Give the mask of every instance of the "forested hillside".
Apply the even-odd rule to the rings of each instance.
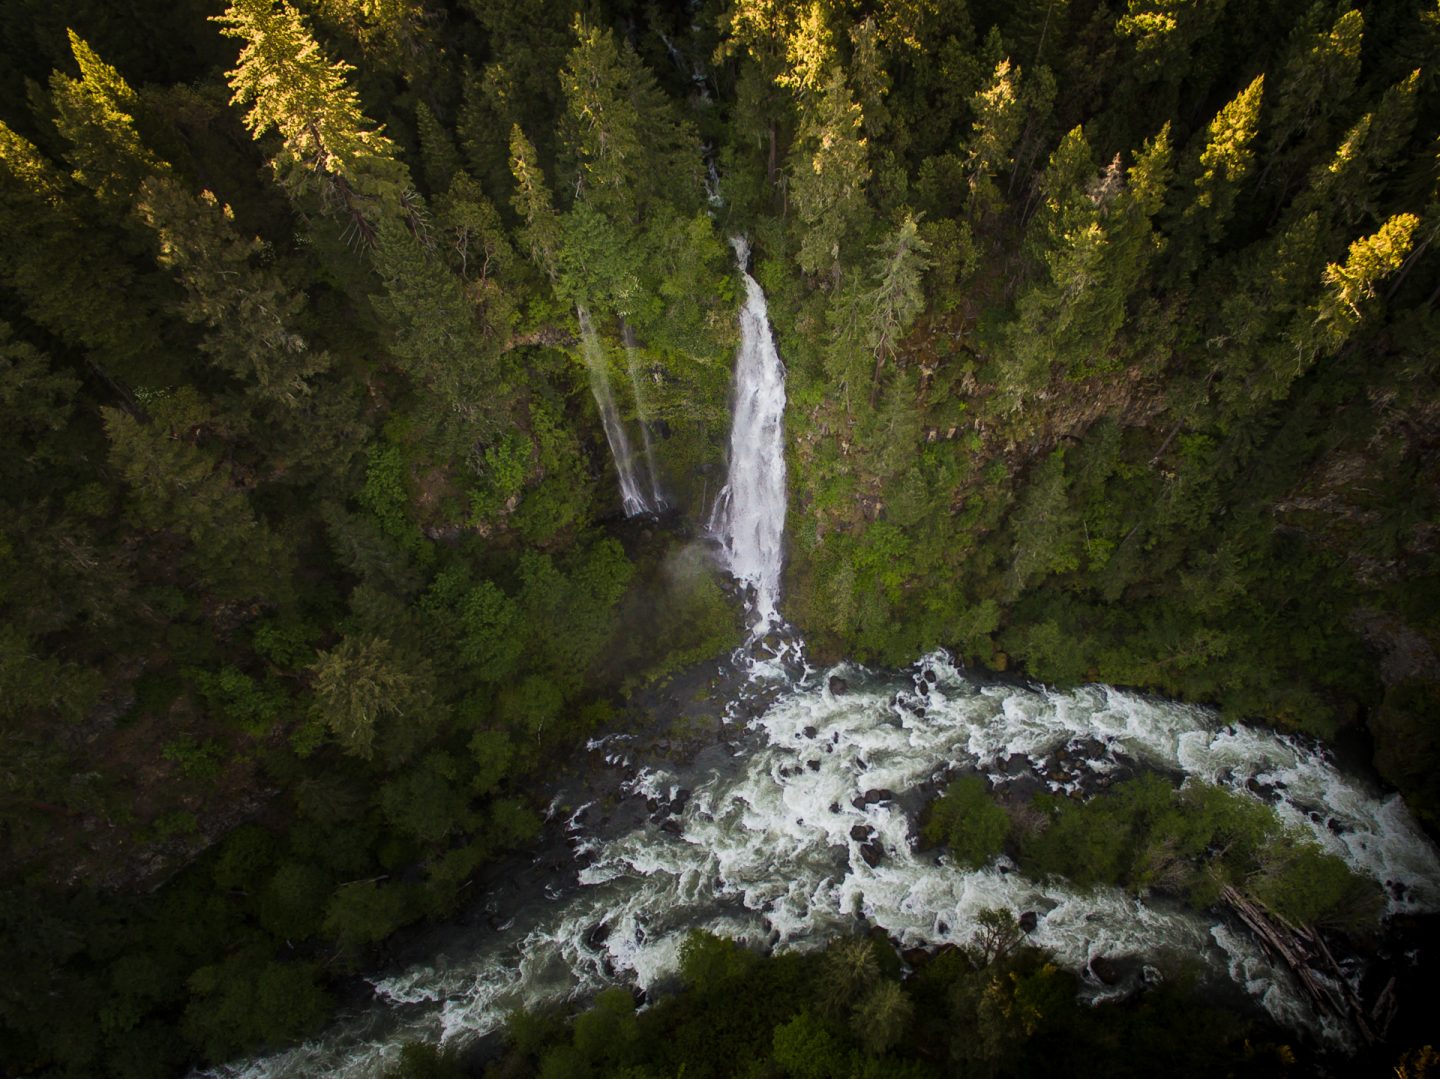
[[[1429,827],[1440,827],[1440,315],[1440,4],[1330,0],[705,0],[673,5],[605,0],[8,0],[0,13],[0,945],[0,1058],[14,1074],[155,1076],[299,1037],[328,1016],[335,979],[360,967],[398,927],[455,912],[476,872],[539,831],[542,779],[643,686],[743,639],[741,606],[696,542],[723,480],[740,287],[729,237],[747,235],[788,372],[789,544],[783,610],[818,656],[897,664],[940,645],[973,663],[1065,685],[1099,680],[1214,704],[1237,718],[1358,742]],[[628,421],[644,411],[667,514],[627,521],[587,373],[577,308],[594,320]]]

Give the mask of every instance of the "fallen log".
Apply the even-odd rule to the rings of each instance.
[[[1256,901],[1242,894],[1230,885],[1222,889],[1221,898],[1251,931],[1269,955],[1284,963],[1296,978],[1319,1010],[1352,1027],[1368,1045],[1382,1041],[1371,1024],[1372,1017],[1344,975],[1320,934],[1306,927],[1294,927]],[[1321,979],[1312,959],[1324,959],[1336,984]],[[1390,994],[1389,1015],[1394,1011],[1393,977],[1386,991]]]

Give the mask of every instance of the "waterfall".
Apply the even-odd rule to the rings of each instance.
[[[655,511],[636,477],[634,459],[630,444],[619,418],[611,388],[604,351],[585,307],[577,304],[577,315],[581,331],[583,350],[589,373],[592,390],[599,410],[609,446],[617,469],[625,515],[630,517]]]
[[[741,342],[736,356],[734,401],[728,481],[718,496],[710,520],[710,530],[721,542],[728,571],[754,589],[755,636],[765,633],[775,619],[780,585],[786,505],[783,417],[785,404],[784,370],[771,333],[765,296],[760,286],[746,271],[749,253],[747,242],[738,236],[732,240],[746,289],[746,300],[740,315]]]
[[[659,485],[657,468],[655,459],[647,398],[643,390],[637,362],[638,347],[631,326],[621,318],[622,340],[626,351],[628,370],[635,398],[653,506],[656,511],[665,509],[667,504]]]

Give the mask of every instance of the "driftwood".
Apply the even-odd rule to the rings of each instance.
[[[1283,962],[1291,971],[1319,1010],[1352,1027],[1368,1045],[1382,1041],[1397,1007],[1392,978],[1371,1008],[1367,1009],[1346,978],[1320,934],[1308,927],[1295,927],[1254,900],[1227,885],[1220,897],[1251,931],[1269,954]],[[1335,987],[1318,978],[1316,960],[1323,960],[1335,982]]]

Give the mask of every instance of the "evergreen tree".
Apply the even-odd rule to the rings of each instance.
[[[1418,69],[1383,94],[1375,109],[1365,114],[1352,126],[1328,163],[1315,169],[1308,187],[1295,201],[1291,212],[1301,214],[1314,210],[1324,213],[1329,220],[1342,227],[1350,227],[1374,213],[1385,175],[1399,164],[1398,155],[1408,142],[1415,123],[1415,97],[1420,75]]]
[[[533,262],[553,280],[558,276],[558,255],[560,243],[560,224],[544,174],[539,165],[535,149],[517,124],[511,130],[510,151],[510,166],[516,185],[512,204],[524,223],[521,237]]]
[[[431,710],[435,707],[428,663],[411,661],[384,637],[347,637],[335,647],[319,655],[312,669],[316,715],[348,754],[370,759],[382,734],[377,728],[381,721],[391,717],[398,723],[424,727],[435,720]]]
[[[867,207],[864,193],[871,174],[860,106],[853,100],[839,61],[828,64],[822,77],[802,67],[804,74],[794,77],[803,89],[798,136],[791,154],[791,195],[802,229],[797,261],[804,273],[838,279],[841,268],[842,244],[863,228]],[[823,80],[812,89],[809,80]]]
[[[1391,216],[1376,233],[1351,242],[1345,264],[1328,263],[1323,275],[1325,289],[1314,309],[1314,323],[1304,328],[1302,341],[1314,342],[1308,347],[1332,352],[1345,342],[1366,316],[1361,304],[1376,297],[1376,284],[1400,270],[1411,250],[1421,221],[1416,215],[1404,213]]]
[[[508,392],[500,377],[496,336],[487,339],[461,281],[431,251],[428,246],[393,218],[382,223],[374,253],[375,266],[384,284],[384,293],[373,300],[391,332],[391,350],[407,373],[434,397],[426,410],[432,427],[445,432],[454,452],[465,455],[477,440],[487,441],[500,431]]]
[[[316,184],[324,207],[349,217],[355,236],[366,245],[374,242],[380,219],[400,212],[410,196],[409,172],[397,157],[394,145],[362,112],[357,94],[347,81],[352,65],[327,59],[298,11],[286,0],[276,7],[272,0],[235,0],[222,15],[215,17],[225,35],[244,42],[236,67],[227,73],[234,105],[246,105],[245,126],[257,140],[274,129],[283,141],[273,161],[277,176],[296,195]]]
[[[139,191],[138,211],[159,239],[159,263],[171,269],[186,288],[185,318],[210,328],[202,347],[219,369],[246,384],[246,394],[294,409],[310,391],[309,379],[330,366],[329,356],[312,350],[293,326],[305,299],[289,292],[272,269],[255,266],[262,242],[239,235],[230,206],[221,206],[210,191],[193,198],[173,179],[163,176],[148,179]]]
[[[95,371],[108,383],[121,407],[136,408],[128,390],[110,372],[123,379],[164,381],[174,376],[173,358],[166,356],[154,307],[154,293],[123,252],[126,245],[114,233],[78,209],[68,179],[31,143],[0,122],[0,224],[11,241],[0,246],[0,270],[7,284],[23,299],[27,316],[61,339],[77,346]]]
[[[50,76],[51,96],[56,112],[55,125],[70,145],[67,155],[74,168],[74,179],[93,190],[101,201],[128,210],[144,178],[169,171],[168,166],[143,145],[134,120],[140,104],[137,95],[115,69],[106,63],[73,31],[69,31],[69,42],[81,76],[76,80],[57,71]]]
[[[1194,196],[1184,210],[1182,234],[1188,241],[1184,251],[1175,253],[1175,262],[1190,268],[1197,258],[1200,247],[1217,243],[1233,215],[1241,187],[1250,171],[1254,154],[1253,145],[1258,129],[1264,82],[1264,74],[1258,76],[1217,114],[1207,128],[1205,145],[1198,158],[1198,173],[1193,180]]]
[[[994,212],[1002,206],[1004,200],[994,180],[1013,164],[1011,154],[1024,122],[1024,108],[1019,89],[1021,71],[1006,58],[998,64],[987,83],[970,100],[975,117],[971,133],[962,148],[961,157],[964,164],[969,212],[972,219]]]
[[[289,547],[256,515],[242,487],[228,474],[212,431],[217,419],[195,391],[186,388],[154,398],[149,405],[150,419],[145,423],[118,409],[103,410],[112,465],[129,487],[128,511],[136,524],[154,535],[180,536],[186,543],[186,562],[200,584],[227,599],[284,598],[292,568]]]

